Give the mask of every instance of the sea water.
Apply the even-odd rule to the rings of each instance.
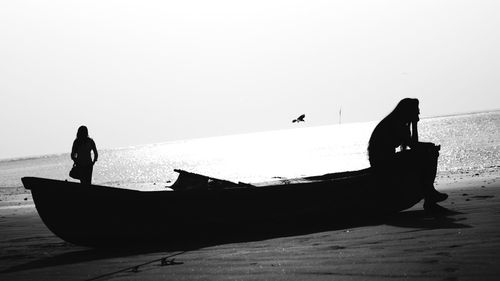
[[[289,178],[365,168],[369,166],[366,149],[369,138],[376,122],[367,122],[313,127],[298,127],[293,129],[179,141],[137,146],[125,148],[100,150],[99,159],[94,168],[93,183],[128,188],[145,190],[162,189],[171,184],[178,175],[172,170],[180,169],[237,182],[255,182],[271,180],[278,178]],[[421,119],[419,123],[419,136],[421,141],[433,142],[441,145],[438,172],[461,173],[471,171],[499,170],[500,164],[500,111]],[[69,153],[21,159],[0,160],[0,189],[22,187],[21,177],[32,176],[74,181],[67,176],[72,164]]]

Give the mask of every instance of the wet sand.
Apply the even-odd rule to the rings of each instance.
[[[447,215],[433,216],[423,211],[421,203],[406,211],[379,221],[356,222],[327,231],[255,241],[225,244],[182,251],[167,251],[160,249],[119,250],[105,251],[76,246],[62,241],[48,230],[38,216],[29,193],[2,195],[0,203],[0,280],[402,280],[498,280],[500,272],[500,177],[497,169],[489,173],[477,174],[473,172],[468,174],[438,175],[437,188],[451,195],[442,205],[451,211]]]

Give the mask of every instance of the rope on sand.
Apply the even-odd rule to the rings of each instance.
[[[160,265],[163,266],[181,264],[183,263],[176,262],[175,259],[169,259],[171,258],[185,253],[189,251],[183,251],[178,253],[172,254],[168,256],[162,257],[158,259],[153,260],[137,265],[129,267],[116,271],[108,273],[89,279],[85,280],[86,281],[92,281],[101,279],[112,276],[116,274],[130,271],[135,273],[139,272],[139,268],[143,266],[151,264],[156,262],[160,262]]]

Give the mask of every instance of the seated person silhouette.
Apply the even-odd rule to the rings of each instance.
[[[78,171],[80,182],[83,184],[91,184],[92,177],[93,167],[98,158],[98,154],[96,146],[94,140],[90,138],[88,134],[88,130],[86,126],[80,126],[77,132],[77,136],[73,143],[71,155],[71,158],[74,162]],[[92,150],[94,157],[93,161],[91,155]]]
[[[437,166],[440,147],[432,143],[427,143],[419,142],[417,124],[419,120],[419,99],[405,98],[398,103],[395,109],[378,124],[373,131],[369,141],[368,150],[369,162],[375,173],[380,174],[389,174],[396,173],[402,169],[415,169],[421,181],[422,190],[424,197],[424,209],[429,210],[437,210],[443,208],[435,203],[446,200],[448,195],[437,191],[434,186],[437,170]],[[396,153],[397,148],[401,148],[401,152]]]

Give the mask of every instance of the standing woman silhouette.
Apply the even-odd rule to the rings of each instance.
[[[91,184],[92,177],[93,167],[98,158],[98,152],[94,140],[90,138],[88,134],[88,130],[86,126],[80,126],[78,129],[76,138],[73,143],[71,155],[71,158],[74,162],[79,173],[80,179],[81,184]],[[93,153],[93,161],[91,155],[91,150]]]

